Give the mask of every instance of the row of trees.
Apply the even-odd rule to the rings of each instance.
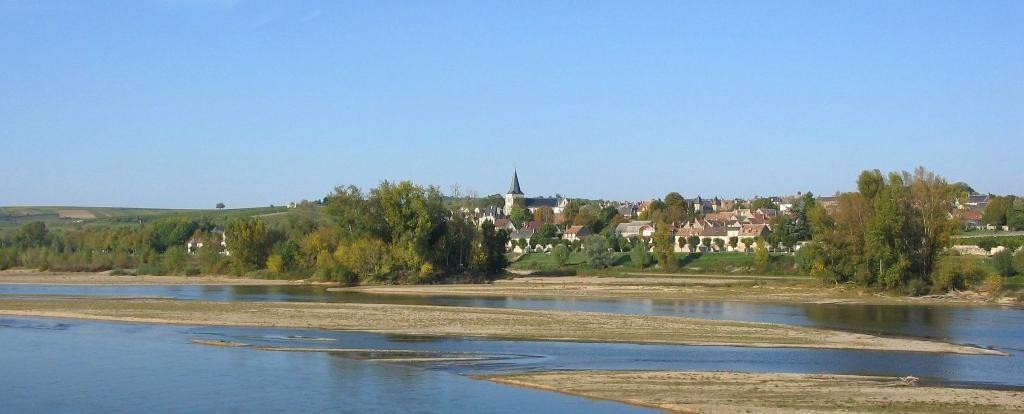
[[[114,269],[138,269],[139,273],[158,274],[222,274],[226,273],[305,277],[313,273],[324,279],[352,283],[424,283],[455,275],[477,278],[487,278],[502,273],[506,265],[505,248],[509,234],[488,224],[479,228],[467,217],[448,208],[438,188],[418,186],[408,182],[384,183],[366,193],[353,186],[339,187],[326,200],[322,211],[313,206],[292,209],[285,219],[269,223],[259,218],[239,218],[223,223],[179,217],[168,217],[141,226],[93,227],[51,233],[42,222],[26,224],[13,233],[0,236],[0,268],[19,267],[73,271],[96,271]],[[203,247],[194,252],[187,251],[186,242],[193,237],[202,239]],[[222,227],[227,253],[221,245],[221,232]]]

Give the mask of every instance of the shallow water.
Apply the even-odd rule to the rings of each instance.
[[[137,363],[158,370],[162,365],[186,366],[213,358],[217,375],[274,376],[277,369],[288,371],[284,378],[319,375],[318,386],[291,389],[291,382],[272,378],[269,383],[288,391],[258,396],[286,400],[301,397],[315,401],[297,403],[308,410],[333,410],[337,397],[324,397],[338,391],[324,381],[368,395],[380,395],[380,389],[409,394],[416,407],[385,405],[381,411],[405,410],[430,412],[482,410],[444,404],[483,404],[477,397],[444,397],[445,402],[426,404],[416,398],[442,394],[444,390],[424,391],[419,381],[472,393],[482,387],[485,394],[498,393],[495,402],[507,397],[514,408],[531,403],[529,412],[545,412],[548,394],[473,381],[460,374],[553,369],[644,369],[865,374],[921,377],[924,382],[998,388],[1024,388],[1024,311],[996,307],[896,306],[842,304],[771,304],[744,302],[687,300],[543,298],[375,295],[347,292],[327,292],[324,287],[296,286],[74,286],[0,285],[0,294],[164,296],[187,300],[242,301],[308,301],[413,304],[592,311],[632,314],[665,315],[767,322],[833,328],[880,334],[925,337],[997,348],[1012,354],[1007,357],[829,350],[510,341],[457,338],[422,338],[309,330],[214,327],[176,327],[30,319],[5,319],[19,323],[53,324],[61,343],[84,344],[70,351],[40,340],[26,344],[23,332],[40,331],[26,328],[0,328],[0,343],[20,345],[0,351],[0,372],[20,372],[5,365],[16,361],[23,375],[36,371],[38,361],[9,354],[15,352],[38,354],[69,353],[90,358],[110,359],[101,346],[109,342],[148,356],[144,362],[132,360],[110,364],[104,369],[122,373]],[[188,339],[215,339],[274,346],[419,350],[446,353],[474,352],[504,357],[483,363],[379,364],[320,353],[297,354],[188,345]],[[51,370],[62,380],[47,380],[59,384],[69,380],[71,389],[92,388],[73,360]],[[590,408],[591,401],[563,396],[586,405],[576,409],[573,403],[550,402],[552,410],[597,412],[604,408]],[[240,379],[218,390],[261,388]],[[275,369],[260,370],[237,361],[264,361]],[[190,385],[179,391],[185,395],[211,396]],[[223,411],[219,405],[196,406],[198,411]],[[154,339],[168,344],[169,350],[152,350]],[[250,405],[234,402],[242,407],[279,407],[273,402]],[[352,402],[367,410],[377,407],[370,401]],[[348,384],[366,379],[368,391]],[[133,395],[140,392],[130,380],[126,385]],[[308,341],[288,337],[316,337],[328,340]],[[70,377],[60,373],[62,369],[74,371]],[[94,338],[98,331],[110,339]],[[187,408],[168,401],[175,409]],[[175,377],[162,379],[174,385]],[[120,345],[140,341],[138,346]],[[99,352],[89,348],[101,344]]]
[[[148,412],[264,412],[443,413],[466,412],[510,413],[610,413],[650,411],[617,403],[579,398],[477,381],[450,370],[415,365],[365,362],[324,353],[258,351],[246,348],[221,348],[189,344],[191,338],[230,336],[283,336],[286,331],[207,328],[13,318],[0,319],[0,409],[4,413],[54,412]]]

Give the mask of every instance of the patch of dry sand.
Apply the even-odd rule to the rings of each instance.
[[[832,413],[836,412],[859,413],[933,413],[996,414],[1024,412],[1024,392],[940,387],[906,386],[899,378],[870,376],[767,373],[641,371],[560,371],[509,375],[480,376],[476,378],[501,383],[637,405],[684,413]]]

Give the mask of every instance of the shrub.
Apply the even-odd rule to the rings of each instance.
[[[162,275],[162,273],[159,264],[153,263],[145,263],[140,265],[137,271],[137,275]]]
[[[992,262],[995,269],[998,274],[1006,277],[1013,276],[1016,272],[1013,255],[1010,250],[1004,250],[992,256]]]
[[[134,272],[132,272],[126,269],[113,269],[110,273],[110,275],[115,276],[134,276],[137,274]]]
[[[913,296],[918,296],[926,294],[931,289],[927,282],[919,278],[915,278],[908,281],[904,287],[905,294]]]
[[[946,256],[940,259],[932,276],[933,286],[932,288],[933,292],[944,292],[955,289],[959,290],[968,288],[973,286],[990,273],[983,262],[981,258],[970,256]]]
[[[1016,271],[1020,273],[1024,274],[1024,247],[1015,254],[1014,259],[1014,263]]]
[[[981,285],[978,290],[981,292],[986,293],[992,296],[996,296],[1002,293],[1004,286],[1004,277],[997,275],[990,275],[985,277]]]
[[[184,272],[185,276],[197,276],[201,274],[201,270],[197,267],[187,267]]]
[[[551,253],[554,260],[559,267],[565,266],[566,263],[569,257],[569,248],[562,244],[554,246]]]

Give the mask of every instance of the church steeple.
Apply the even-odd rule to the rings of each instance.
[[[514,174],[510,188],[507,194],[519,195],[523,195],[523,192],[521,190],[516,170],[514,170]]]

